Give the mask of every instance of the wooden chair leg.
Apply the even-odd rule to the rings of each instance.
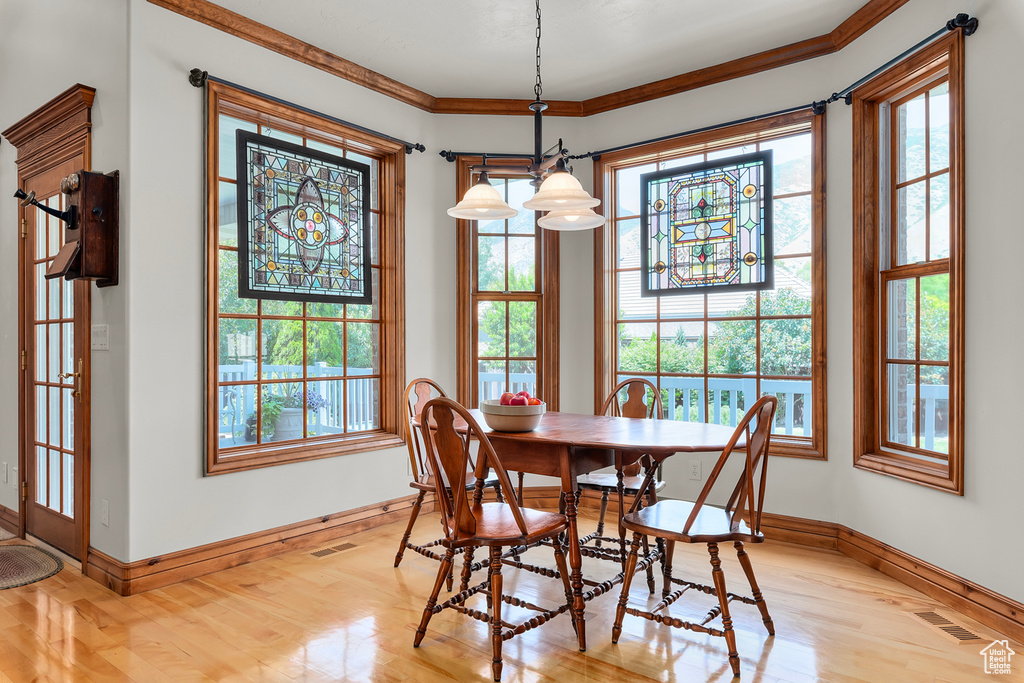
[[[504,502],[503,492],[502,492],[500,484],[496,483],[492,485],[496,494],[496,498],[497,502],[502,503]]]
[[[596,548],[601,546],[601,537],[604,533],[604,527],[605,519],[608,503],[609,493],[607,489],[603,489],[600,506],[599,518],[597,526],[597,538],[595,542]]]
[[[429,597],[414,638],[414,648],[419,646],[425,634],[427,626],[433,614],[441,587],[445,580],[451,570],[454,556],[454,548],[449,547],[441,561],[439,569],[431,595]]]
[[[616,610],[615,618],[612,630],[612,644],[617,643],[622,630],[621,627],[626,609],[631,582],[635,572],[642,535],[635,532],[626,564],[619,601]]]
[[[647,577],[647,582],[650,594],[655,594],[655,584],[653,564],[649,564],[646,571]],[[645,534],[642,538],[642,546],[645,557],[650,554],[649,542]]]
[[[502,607],[502,552],[500,547],[493,545],[490,549],[490,579],[492,646],[492,672],[494,681],[500,681],[502,670],[502,621],[501,617]]]
[[[464,564],[461,575],[460,592],[466,591],[468,589],[471,577],[471,566],[473,561],[474,551],[474,546],[468,546],[465,551],[464,556]]]
[[[404,553],[410,538],[412,529],[420,511],[425,495],[425,491],[420,490],[412,507],[409,521],[404,534],[400,542],[399,548],[395,558],[394,567],[398,567],[402,561]]]
[[[752,596],[762,616],[767,631],[769,635],[775,635],[774,625],[770,615],[765,601],[757,583],[749,557],[745,551],[742,542],[737,541],[733,544],[737,551],[738,558],[752,590]]]
[[[675,542],[671,540],[666,540],[664,546],[662,567],[663,575],[663,588],[662,592],[663,598],[667,598],[672,590],[672,564]]]
[[[574,602],[569,575],[569,572],[564,553],[561,546],[560,538],[555,538],[553,545],[554,554],[557,568],[563,583],[564,591],[571,617],[574,631],[578,633],[577,618],[574,606]]]
[[[711,557],[712,575],[715,590],[720,604],[724,635],[727,644],[729,655],[729,660],[734,676],[740,676],[740,663],[737,650],[736,639],[729,610],[727,592],[724,574],[721,568],[721,562],[717,543],[712,542],[707,544],[708,550]]]
[[[524,474],[521,470],[518,474],[518,484],[517,491],[518,499],[520,507],[524,506],[523,496],[524,486]]]

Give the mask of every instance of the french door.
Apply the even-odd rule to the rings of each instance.
[[[22,292],[23,373],[22,396],[25,417],[22,426],[22,512],[26,531],[78,559],[82,559],[86,503],[84,468],[88,457],[88,343],[90,282],[45,279],[45,273],[64,241],[64,222],[31,205],[24,209],[23,287]],[[59,192],[60,179],[83,168],[80,155],[23,180],[25,192],[34,192],[39,203],[63,211],[67,197]]]

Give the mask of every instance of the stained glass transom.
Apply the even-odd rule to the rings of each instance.
[[[643,174],[641,178],[641,220],[642,296],[655,296],[690,293],[708,288],[769,289],[773,288],[771,150],[695,165]]]
[[[238,201],[239,296],[245,298],[357,304],[371,302],[369,214],[369,166],[312,149],[242,130],[237,131],[237,177],[244,186],[244,201]]]

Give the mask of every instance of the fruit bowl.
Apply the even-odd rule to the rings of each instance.
[[[500,405],[500,399],[489,399],[481,402],[480,409],[486,423],[492,430],[504,432],[529,432],[537,428],[546,410],[546,404],[542,402],[538,405]]]

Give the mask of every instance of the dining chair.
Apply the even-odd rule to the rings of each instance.
[[[769,635],[774,635],[775,629],[743,543],[760,543],[765,539],[760,529],[765,490],[769,444],[777,403],[775,396],[763,396],[746,412],[720,456],[695,502],[662,500],[648,507],[640,507],[637,499],[621,522],[633,535],[612,631],[612,643],[618,643],[625,612],[662,624],[725,638],[734,676],[740,676],[740,665],[729,605],[734,600],[757,606]],[[651,565],[654,559],[646,557],[638,563],[638,552],[643,536],[654,536],[665,540],[664,588],[662,600],[648,611],[627,606],[631,582],[637,568]],[[672,577],[672,554],[676,543],[707,543],[712,569],[713,587]],[[719,603],[699,622],[692,622],[672,617],[664,610],[690,589],[716,596]],[[740,564],[752,591],[752,598],[727,592],[719,554],[718,543],[733,541]],[[707,500],[728,460],[737,451],[746,456],[738,480],[723,508],[708,505]],[[720,615],[722,620],[721,630],[708,625]],[[653,470],[648,470],[647,478],[653,478]],[[683,587],[673,591],[673,584]]]
[[[409,486],[419,491],[412,507],[410,517],[395,558],[394,566],[398,567],[402,561],[405,550],[410,549],[426,557],[440,561],[443,556],[429,549],[439,546],[443,540],[439,539],[423,544],[415,544],[410,541],[412,531],[427,493],[436,493],[436,479],[431,465],[425,456],[421,431],[414,426],[419,419],[423,408],[432,398],[447,396],[438,383],[428,378],[418,378],[409,383],[405,390],[404,401],[407,409],[408,425],[406,436],[406,443],[409,454],[412,479]],[[497,478],[491,477],[483,482],[484,486],[493,488],[499,501],[504,500],[500,484]],[[470,475],[464,484],[471,490],[477,482]],[[452,578],[448,579],[448,590],[452,588]]]
[[[624,496],[636,496],[644,479],[640,474],[644,466],[650,463],[649,456],[645,457],[617,472],[595,472],[580,476],[576,481],[580,489],[600,491],[601,499],[597,528],[595,534],[584,538],[584,542],[594,541],[596,547],[600,547],[602,542],[618,542],[619,539],[604,536],[605,518],[610,494],[618,494],[620,516],[624,508]],[[605,399],[600,414],[634,418],[663,419],[663,408],[657,387],[651,381],[641,378],[631,378],[619,382]],[[650,505],[657,501],[656,492],[664,487],[665,483],[656,477],[646,492],[645,498]],[[649,571],[648,583],[652,594],[654,590],[653,571]],[[625,553],[621,552],[621,560],[625,562]]]
[[[567,529],[568,523],[564,514],[540,511],[521,507],[508,475],[492,445],[476,421],[464,407],[448,398],[438,397],[429,401],[423,408],[420,425],[428,461],[438,478],[437,495],[445,532],[442,542],[445,552],[414,639],[414,647],[420,647],[431,617],[445,609],[450,609],[489,624],[491,633],[493,679],[498,682],[502,674],[502,642],[542,624],[568,610],[576,627],[568,569],[559,535]],[[552,609],[545,609],[503,592],[502,547],[531,546],[549,538],[567,603]],[[468,555],[478,546],[489,547],[488,575],[486,580],[472,587],[468,586],[438,606],[437,601],[442,583],[451,571],[455,552],[464,549]],[[506,493],[506,500],[497,502],[483,502],[484,483],[491,469]],[[521,624],[511,624],[502,617],[502,603],[534,610],[536,615]],[[466,606],[467,599],[481,592],[486,594],[489,613]],[[478,440],[479,446],[475,465],[470,454],[470,440]],[[465,578],[469,566],[468,558],[463,573]],[[466,484],[474,475],[474,485]]]

